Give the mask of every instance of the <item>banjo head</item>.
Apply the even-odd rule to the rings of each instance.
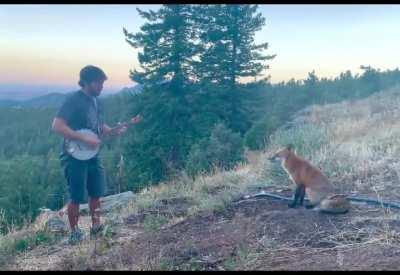
[[[69,140],[67,143],[66,151],[73,157],[76,159],[81,160],[87,160],[93,158],[99,151],[99,147],[98,147],[94,149],[91,148],[85,143],[81,141],[75,140]],[[81,129],[76,131],[76,132],[81,133],[88,136],[98,137],[92,130],[86,129]]]

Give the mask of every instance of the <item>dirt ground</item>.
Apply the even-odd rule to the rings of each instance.
[[[37,248],[16,260],[11,269],[48,269],[67,270],[71,269],[90,270],[118,269],[139,270],[164,270],[168,269],[189,270],[393,270],[400,269],[400,222],[398,218],[399,210],[388,211],[381,208],[355,204],[349,213],[342,215],[327,215],[303,208],[288,208],[286,202],[264,198],[244,200],[231,204],[223,213],[204,213],[183,219],[170,226],[164,226],[153,232],[145,229],[142,222],[147,214],[133,215],[124,219],[114,236],[104,244],[93,241],[89,244],[89,253],[83,254],[76,247],[73,249],[67,245],[61,246],[58,251],[53,252],[47,248]],[[185,208],[191,206],[187,202],[180,200],[164,205],[165,209],[173,209],[167,213],[177,217],[186,215]],[[99,253],[99,245],[107,247]]]

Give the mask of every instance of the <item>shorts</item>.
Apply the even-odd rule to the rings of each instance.
[[[84,161],[75,159],[71,156],[63,152],[60,157],[62,166],[64,169],[64,175],[67,180],[70,198],[73,203],[81,204],[86,202],[86,190],[89,197],[94,198],[102,197],[105,192],[106,181],[104,167],[99,157],[97,156],[89,160],[84,160]]]

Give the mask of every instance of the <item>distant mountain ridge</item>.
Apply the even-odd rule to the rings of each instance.
[[[26,100],[10,100],[6,99],[4,100],[0,100],[0,107],[21,108],[36,108],[53,107],[57,107],[61,106],[61,105],[64,100],[70,93],[63,94],[59,93],[51,93],[45,95]]]
[[[34,84],[30,85],[26,84],[14,84],[0,83],[0,100],[9,100],[22,101],[32,99],[36,97],[42,96],[46,95],[50,93],[64,93],[75,90],[77,86],[69,86],[61,85],[57,86],[45,85],[38,85]]]
[[[41,108],[52,107],[56,108],[60,106],[64,101],[67,96],[73,92],[67,93],[50,93],[43,95],[24,100],[8,99],[0,99],[0,107],[19,108]],[[142,85],[138,84],[132,87],[126,87],[118,92],[109,94],[102,94],[100,98],[108,98],[106,97],[122,94],[132,94],[132,95],[136,94],[141,93],[143,89]]]

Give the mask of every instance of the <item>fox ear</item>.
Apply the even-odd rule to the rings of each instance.
[[[292,151],[293,149],[293,144],[288,144],[287,146],[287,150]]]

